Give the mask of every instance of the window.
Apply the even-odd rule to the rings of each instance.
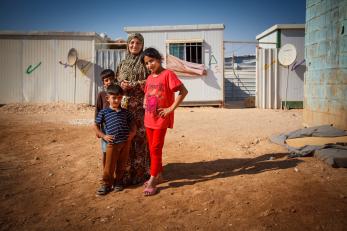
[[[169,43],[169,54],[170,54],[180,59],[190,62],[195,63],[202,64],[202,42],[190,42],[188,43]]]

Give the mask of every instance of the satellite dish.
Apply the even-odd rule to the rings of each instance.
[[[72,66],[76,64],[78,57],[77,50],[75,48],[71,48],[68,53],[68,56],[67,60],[69,65]]]
[[[290,65],[295,61],[297,54],[295,46],[291,44],[286,44],[280,48],[278,55],[278,59],[281,65],[285,66],[289,66]]]

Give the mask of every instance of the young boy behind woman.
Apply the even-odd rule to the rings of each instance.
[[[106,91],[107,87],[114,83],[115,81],[115,74],[113,70],[109,69],[105,69],[100,73],[100,77],[102,81],[103,85],[103,89],[98,95],[96,101],[95,115],[94,120],[95,120],[98,114],[101,110],[109,107],[109,103],[106,98],[107,94]],[[105,163],[106,149],[107,143],[105,140],[100,137],[99,137],[101,141],[102,161],[102,165],[104,169]],[[105,132],[104,128],[104,124],[101,125],[101,129],[104,133]]]

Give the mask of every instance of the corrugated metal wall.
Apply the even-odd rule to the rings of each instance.
[[[53,64],[59,63],[60,60],[66,63],[67,55],[68,51],[72,48],[76,49],[78,53],[78,60],[76,64],[76,76],[75,73],[75,67],[66,67],[60,64],[54,65],[57,75],[55,79],[56,81],[56,100],[59,101],[82,103],[94,104],[95,99],[94,90],[94,69],[95,65],[94,58],[94,54],[95,50],[93,41],[73,40],[56,40],[57,45],[55,54],[56,58],[54,60],[56,63]],[[76,85],[75,82],[75,76],[76,78]]]
[[[8,103],[23,102],[23,74],[25,71],[22,67],[22,62],[23,44],[22,40],[0,39],[0,65],[1,69],[0,74],[0,104]]]
[[[284,45],[289,43],[295,46],[297,52],[297,56],[295,62],[291,65],[289,67],[288,92],[287,90],[287,101],[304,101],[304,75],[306,71],[305,52],[304,54],[305,48],[304,43],[305,35],[305,31],[302,29],[287,29],[289,30],[281,29],[281,44]],[[284,102],[286,95],[285,97],[286,78],[288,74],[288,69],[280,64],[279,67],[280,93],[280,97]],[[294,66],[299,63],[301,65]]]
[[[257,58],[257,64],[256,71],[257,69],[256,78],[256,107],[261,108],[275,109],[279,109],[281,106],[280,100],[278,70],[278,66],[277,57],[278,49],[274,48],[269,48],[267,49],[258,49],[256,54]]]
[[[222,29],[217,29],[213,30],[183,31],[140,31],[140,32],[144,37],[145,43],[145,47],[153,47],[159,50],[164,57],[165,57],[167,53],[166,40],[202,39],[204,40],[203,47],[203,62],[207,70],[207,76],[195,77],[188,77],[180,76],[180,78],[187,88],[189,93],[183,102],[188,103],[206,103],[210,102],[213,104],[222,104],[224,100],[224,89],[223,74],[224,62],[223,47],[224,33]]]
[[[242,70],[234,70],[231,68],[226,68],[226,66],[224,70],[225,86],[225,101],[234,101],[243,100],[251,96],[255,96],[256,88],[255,76],[256,74],[256,69]]]
[[[304,122],[310,126],[326,124],[330,124],[343,129],[347,129],[347,0],[331,0],[319,1],[307,0],[306,5],[306,28],[305,47],[306,51],[305,55],[308,65],[308,69],[306,73],[305,82]]]
[[[256,105],[258,108],[280,109],[282,101],[302,102],[304,98],[304,75],[306,68],[304,57],[304,30],[297,30],[291,29],[289,30],[281,30],[281,41],[282,46],[288,43],[292,44],[296,47],[297,55],[295,62],[288,67],[283,66],[278,63],[278,58],[277,56],[279,49],[271,48],[257,48],[257,82]]]
[[[1,69],[0,78],[2,82],[0,89],[0,103],[23,102],[53,102],[60,101],[93,104],[95,96],[94,73],[94,42],[91,37],[78,39],[72,37],[61,39],[51,36],[46,36],[42,39],[38,36],[23,36],[19,38],[9,39],[0,39],[0,47],[1,49],[0,62]],[[74,47],[78,52],[78,59],[76,71],[74,67],[64,66],[58,62],[66,63],[68,51]]]

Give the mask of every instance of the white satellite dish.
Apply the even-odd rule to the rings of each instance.
[[[78,57],[77,50],[75,48],[71,48],[68,53],[67,61],[70,66],[72,66],[76,64]]]
[[[290,65],[295,61],[297,56],[297,52],[295,46],[291,44],[286,44],[280,48],[278,55],[278,59],[281,65],[285,66],[289,66]]]

